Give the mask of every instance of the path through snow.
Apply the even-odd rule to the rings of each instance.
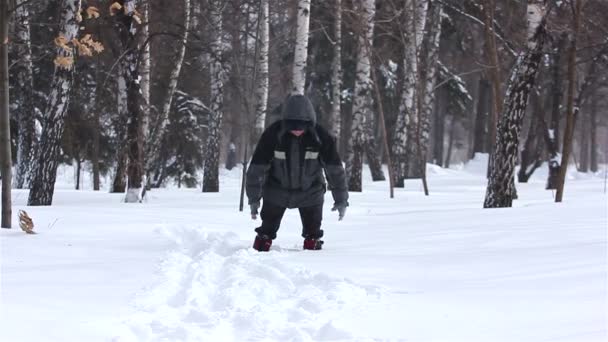
[[[162,230],[177,244],[161,266],[162,281],[136,298],[136,305],[140,311],[129,319],[120,336],[114,341],[212,341],[262,339],[289,341],[350,340],[354,337],[340,327],[340,317],[346,312],[360,309],[369,302],[377,301],[381,292],[379,288],[360,286],[346,279],[333,277],[323,273],[315,273],[300,267],[286,264],[280,260],[288,253],[315,253],[274,246],[270,253],[259,253],[250,248],[249,242],[241,241],[235,233],[206,233],[203,229],[195,227],[171,227]]]

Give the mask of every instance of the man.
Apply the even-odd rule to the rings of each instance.
[[[248,196],[252,220],[257,218],[260,201],[263,197],[263,206],[260,214],[262,221],[261,226],[255,229],[257,233],[253,248],[259,251],[268,251],[279,228],[284,213],[287,208],[298,208],[303,226],[302,233],[304,240],[303,248],[309,250],[321,250],[323,243],[323,231],[321,227],[323,205],[326,188],[325,177],[329,185],[335,203],[332,209],[339,211],[339,220],[343,219],[348,203],[348,196],[345,173],[341,160],[337,152],[335,140],[323,127],[316,123],[316,114],[310,101],[303,95],[291,95],[283,106],[283,119],[273,124],[264,131],[257,145],[247,173],[246,191]]]

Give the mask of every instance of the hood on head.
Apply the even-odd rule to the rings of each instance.
[[[283,120],[290,120],[305,121],[314,124],[316,123],[316,114],[313,106],[309,99],[303,95],[290,95],[286,101],[283,107],[283,113],[282,111]]]

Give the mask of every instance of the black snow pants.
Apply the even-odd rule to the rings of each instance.
[[[263,204],[260,215],[262,220],[262,225],[254,230],[260,235],[266,235],[271,239],[275,239],[280,226],[280,224],[286,208],[264,201]],[[323,230],[320,229],[322,220],[323,204],[312,206],[298,208],[299,210],[303,227],[302,232],[302,237],[309,239],[320,239],[323,235]]]

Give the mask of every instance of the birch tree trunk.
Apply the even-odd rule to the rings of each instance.
[[[439,59],[439,47],[441,31],[441,24],[443,9],[441,2],[434,0],[430,0],[428,10],[426,39],[422,59],[424,68],[421,80],[421,92],[420,121],[417,134],[418,136],[418,151],[421,164],[420,172],[422,177],[426,177],[425,172],[429,144],[431,125],[431,118],[433,114],[434,105],[436,96],[435,89],[437,77],[437,67]]]
[[[2,178],[1,211],[0,228],[11,228],[12,222],[12,204],[11,200],[12,162],[10,134],[9,101],[9,78],[8,55],[8,33],[9,29],[8,6],[8,1],[1,1],[0,4],[0,174]]]
[[[224,72],[222,64],[223,52],[222,39],[223,27],[222,14],[223,0],[210,0],[211,45],[210,68],[211,96],[210,113],[208,129],[208,137],[206,153],[204,165],[204,176],[202,190],[204,192],[219,192],[219,161],[221,138],[221,130],[223,115],[223,100]]]
[[[18,107],[16,108],[19,125],[17,157],[17,162],[15,170],[14,187],[18,189],[27,188],[30,175],[31,167],[34,157],[34,147],[36,142],[34,96],[33,71],[30,28],[28,7],[24,0],[18,0],[14,16],[16,36],[18,41],[17,52],[20,59],[19,63],[15,65],[16,71],[16,95],[20,98]]]
[[[125,52],[119,64],[119,93],[122,86],[126,91],[126,109],[123,103],[119,109],[127,112],[124,116],[128,118],[126,129],[127,167],[127,191],[124,202],[131,203],[142,202],[144,179],[144,133],[143,129],[144,119],[144,112],[142,106],[142,95],[138,59],[140,41],[137,36],[137,14],[135,10],[136,0],[122,0],[123,9],[117,15],[120,41]]]
[[[256,100],[255,115],[255,141],[261,135],[265,127],[267,106],[269,87],[269,4],[268,0],[260,0],[260,17],[257,19],[260,21],[258,42],[259,46],[259,51],[257,75],[257,82],[258,82],[255,93]]]
[[[486,53],[490,66],[487,72],[491,83],[492,103],[489,124],[489,143],[488,147],[490,151],[494,151],[492,145],[496,140],[498,116],[502,111],[503,100],[501,92],[501,85],[502,79],[500,69],[500,63],[496,41],[496,35],[494,30],[495,4],[495,0],[485,0],[483,5],[484,17],[485,47]],[[492,157],[488,166],[489,168],[493,167],[491,163]],[[492,172],[488,170],[488,175]]]
[[[304,92],[306,80],[306,68],[308,53],[308,43],[311,0],[298,0],[298,6],[296,38],[292,82],[292,95],[304,95]]]
[[[142,52],[140,66],[140,70],[142,98],[144,109],[143,129],[146,141],[150,141],[149,138],[150,104],[151,61],[150,42],[150,2],[147,1],[142,4],[142,20],[144,24],[141,28],[141,44],[145,44]]]
[[[404,58],[402,71],[403,77],[399,107],[393,135],[392,152],[393,153],[392,164],[395,187],[404,187],[404,181],[408,174],[413,157],[416,155],[415,143],[418,124],[416,95],[415,90],[418,83],[418,48],[422,40],[422,33],[426,19],[427,2],[424,0],[405,0],[403,44],[404,44]]]
[[[164,134],[169,123],[169,114],[173,98],[179,78],[185,55],[187,42],[190,28],[191,16],[191,0],[183,0],[184,12],[184,29],[182,37],[179,41],[180,45],[178,51],[174,64],[169,77],[169,83],[158,119],[158,120],[150,134],[146,148],[146,172],[149,173],[152,171],[152,165],[159,157]],[[147,88],[144,92],[149,98],[149,73],[148,79],[145,83]],[[149,58],[148,65],[144,67],[149,72]]]
[[[503,107],[503,113],[498,125],[496,140],[491,158],[491,170],[484,203],[484,208],[511,207],[514,196],[514,173],[517,156],[521,128],[530,92],[534,84],[543,52],[542,50],[546,36],[545,26],[546,22],[546,8],[543,0],[529,0],[527,8],[528,25],[527,30],[527,49],[520,54],[511,75]]]
[[[342,32],[341,28],[342,24],[342,0],[335,0],[335,6],[334,33],[333,50],[334,54],[332,62],[332,74],[331,78],[332,86],[332,107],[331,112],[332,132],[334,136],[338,141],[337,146],[340,146],[341,128],[341,99],[342,77],[341,49],[342,39]]]
[[[47,106],[42,125],[42,132],[36,158],[35,168],[32,176],[28,201],[28,205],[51,205],[53,197],[57,168],[59,160],[60,142],[64,128],[64,120],[69,102],[73,78],[73,64],[74,55],[72,51],[61,47],[56,47],[57,58],[73,62],[64,64],[56,63]],[[78,31],[77,13],[81,10],[81,0],[63,0],[61,4],[61,16],[59,34],[69,42],[76,38]]]
[[[549,156],[548,165],[549,171],[546,185],[546,189],[556,189],[560,166],[559,153],[559,130],[561,115],[561,106],[563,93],[562,88],[561,56],[565,50],[566,35],[561,35],[553,49],[552,70],[552,84],[551,88],[552,100],[552,109],[551,120],[547,129],[547,147]]]
[[[424,85],[423,79],[420,76],[420,65],[423,40],[425,36],[424,31],[426,25],[429,0],[412,0],[411,10],[414,16],[410,24],[411,25],[409,29],[414,38],[412,42],[411,50],[414,55],[411,60],[412,65],[411,70],[413,72],[412,76],[414,81],[412,109],[409,113],[410,114],[408,130],[408,138],[410,143],[407,147],[407,152],[409,161],[409,167],[407,171],[407,178],[422,178],[422,162],[419,148],[420,142],[420,115],[422,103],[422,96]]]
[[[367,146],[371,141],[373,136],[371,122],[373,119],[373,114],[371,68],[371,50],[373,34],[375,9],[375,0],[361,0],[361,8],[360,8],[362,28],[358,40],[357,54],[356,77],[354,91],[353,110],[353,116],[351,130],[351,136],[348,145],[346,164],[346,172],[348,179],[348,185],[349,191],[362,191],[362,170],[363,154],[368,151]]]

